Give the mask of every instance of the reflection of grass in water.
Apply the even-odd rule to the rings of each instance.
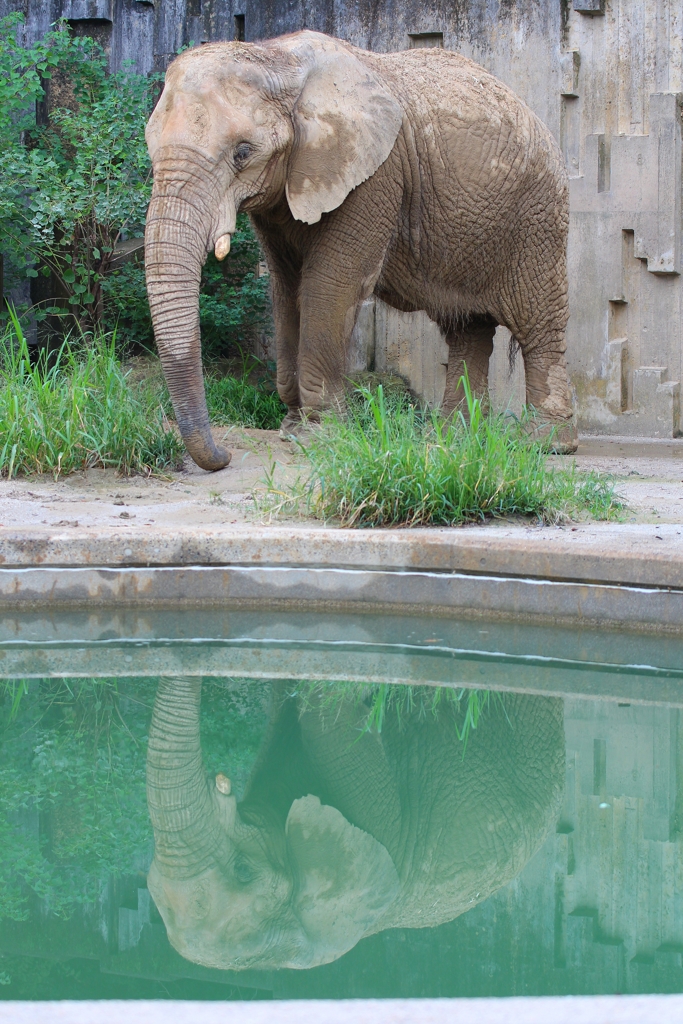
[[[443,708],[451,710],[456,736],[463,746],[464,756],[469,738],[493,703],[497,704],[504,710],[502,695],[494,691],[440,686],[433,687],[398,684],[372,684],[316,681],[302,684],[296,694],[304,709],[318,709],[336,715],[344,701],[351,701],[357,708],[365,704],[367,711],[361,732],[381,733],[387,717],[393,713],[401,729],[410,715],[425,718],[430,715],[436,717]]]

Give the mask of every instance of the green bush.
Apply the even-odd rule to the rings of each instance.
[[[123,472],[146,472],[180,466],[183,448],[181,441],[165,420],[158,390],[142,383],[134,387],[129,384],[115,353],[115,338],[98,335],[87,338],[87,343],[73,344],[66,340],[58,351],[50,357],[43,351],[32,366],[27,345],[15,316],[12,331],[7,330],[0,340],[0,476],[45,472],[58,476],[75,470],[97,467],[113,467]]]
[[[359,388],[361,402],[352,401],[346,419],[330,415],[300,448],[309,474],[303,489],[290,488],[290,502],[302,502],[308,512],[324,519],[338,519],[344,526],[450,525],[512,515],[533,516],[546,522],[588,512],[597,518],[609,518],[622,507],[610,481],[595,473],[582,475],[575,470],[553,470],[548,466],[546,446],[529,438],[529,423],[484,413],[480,401],[472,396],[466,376],[462,381],[467,396],[468,418],[461,414],[445,421],[438,413],[417,409],[403,395],[387,404],[381,384],[375,391]]]
[[[138,75],[128,67],[113,76],[107,73],[107,58],[100,45],[88,37],[71,37],[65,22],[32,47],[23,48],[17,40],[23,17],[15,13],[0,20],[0,252],[4,253],[7,282],[10,287],[23,277],[45,277],[42,293],[48,296],[34,312],[39,320],[49,314],[66,318],[66,327],[75,320],[81,330],[116,329],[122,341],[150,347],[153,337],[142,262],[133,262],[111,271],[115,247],[120,241],[143,234],[152,176],[143,132],[162,78]],[[250,344],[256,331],[269,327],[268,279],[255,274],[262,254],[246,215],[239,215],[229,259],[221,265],[211,254],[203,270],[200,300],[200,319],[205,357],[215,358]],[[44,97],[43,80],[52,77],[63,105],[51,110],[48,125],[37,124],[34,103]]]
[[[249,347],[257,330],[267,330],[270,322],[270,308],[267,276],[257,277],[256,272],[262,254],[246,213],[237,217],[237,228],[232,239],[230,256],[222,264],[210,253],[202,272],[199,302],[203,357],[209,360],[220,358]],[[109,274],[102,284],[104,295],[104,323],[108,331],[117,328],[120,336],[145,347],[153,346],[154,337],[146,290],[144,268],[141,262],[131,262]]]
[[[111,272],[103,281],[104,309],[103,323],[106,331],[116,330],[118,335],[126,345],[132,344],[149,350],[154,347],[154,336],[146,289],[144,265],[139,261],[125,263],[120,269]]]
[[[0,21],[0,99],[5,101],[0,118],[0,248],[4,254],[11,279],[21,275],[50,278],[51,302],[37,312],[40,317],[49,312],[72,315],[83,329],[100,326],[103,308],[101,286],[117,242],[128,235],[141,235],[151,191],[151,171],[143,133],[159,78],[137,75],[128,68],[114,75],[107,74],[107,58],[100,46],[90,38],[73,38],[64,24],[27,51],[20,47],[17,36],[22,18],[14,13]],[[58,77],[60,93],[71,105],[51,110],[48,125],[36,124],[35,101],[43,96],[41,78]]]

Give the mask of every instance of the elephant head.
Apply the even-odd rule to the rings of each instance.
[[[338,207],[352,189],[371,176],[390,154],[402,122],[402,110],[379,79],[358,58],[352,48],[315,32],[303,32],[260,45],[234,42],[207,45],[184,52],[168,69],[164,90],[145,132],[155,178],[145,235],[147,285],[155,335],[178,424],[189,453],[200,466],[212,470],[226,466],[230,455],[215,445],[210,432],[202,378],[198,302],[201,269],[207,252],[213,249],[220,260],[228,254],[238,210],[266,210],[285,200],[293,217],[312,225],[324,214]]]
[[[149,808],[155,835],[155,854],[148,878],[148,887],[165,923],[171,944],[187,959],[211,967],[229,969],[281,967],[304,968],[330,962],[349,950],[372,926],[396,897],[399,881],[389,853],[374,837],[349,823],[340,812],[312,795],[293,800],[283,829],[264,819],[256,824],[243,820],[228,779],[219,774],[214,785],[208,785],[202,764],[199,728],[200,681],[192,679],[161,679],[149,735],[147,787]]]

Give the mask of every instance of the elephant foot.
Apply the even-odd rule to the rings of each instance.
[[[578,435],[575,418],[571,419],[557,422],[549,421],[532,421],[531,425],[530,434],[533,439],[544,444],[549,454],[562,455],[574,454],[578,447]]]
[[[307,439],[311,437],[313,431],[319,424],[319,420],[315,414],[307,414],[301,409],[295,409],[289,411],[281,423],[279,431],[279,435],[281,439],[305,444]]]
[[[293,410],[289,410],[281,423],[279,430],[279,435],[282,440],[297,440],[299,433],[304,426],[301,412],[298,408]]]

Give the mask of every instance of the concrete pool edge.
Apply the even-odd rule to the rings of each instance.
[[[39,527],[0,530],[0,564],[3,568],[50,567],[89,567],[224,565],[315,567],[452,572],[679,588],[683,589],[683,527],[606,524],[593,529],[581,527],[553,528],[477,526],[462,528],[351,530],[304,526],[248,526],[146,527],[70,528]]]
[[[124,1018],[134,1024],[220,1024],[299,1024],[452,1024],[602,1024],[677,1024],[683,1017],[683,996],[678,995],[508,997],[504,998],[313,1000],[230,1002],[124,1001],[0,1002],[0,1023],[5,1024],[116,1024]]]
[[[484,615],[534,621],[669,631],[683,631],[683,528],[616,526],[593,531],[475,528],[359,531],[303,527],[242,527],[163,529],[120,528],[72,530],[46,529],[0,531],[0,609],[17,611],[39,608],[265,604],[277,607],[387,611],[429,609],[435,614]]]

